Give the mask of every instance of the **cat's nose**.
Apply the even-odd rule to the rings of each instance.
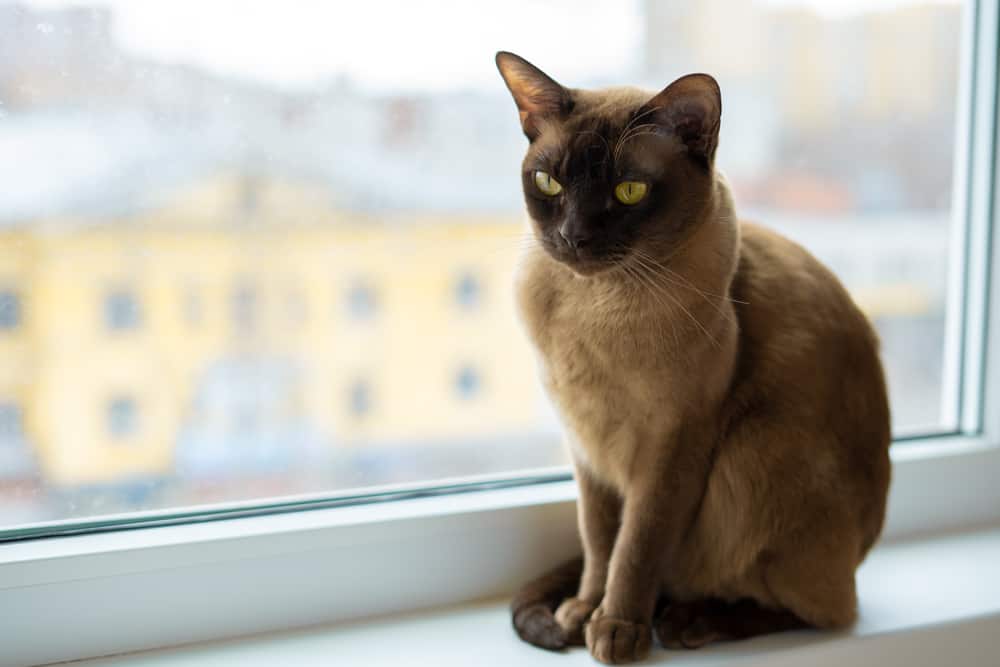
[[[577,227],[570,226],[565,224],[560,227],[559,232],[561,236],[570,248],[577,250],[587,247],[590,243],[591,239],[590,235]]]

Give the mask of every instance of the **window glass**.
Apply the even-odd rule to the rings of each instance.
[[[367,320],[372,318],[376,314],[378,301],[376,292],[373,286],[367,281],[363,279],[356,279],[351,283],[347,296],[347,301],[348,311],[351,318],[357,320]]]
[[[535,358],[517,321],[511,288],[519,254],[528,243],[518,169],[526,146],[512,101],[492,62],[498,48],[518,52],[570,87],[636,84],[656,91],[686,72],[709,71],[721,82],[724,112],[718,164],[733,186],[740,214],[800,241],[834,269],[879,329],[898,436],[952,430],[958,406],[955,339],[949,337],[949,270],[954,213],[962,207],[952,193],[963,4],[947,0],[626,0],[509,0],[496,4],[373,0],[363,3],[205,2],[179,3],[126,0],[19,0],[0,5],[0,330],[0,397],[17,396],[17,414],[0,408],[0,424],[16,424],[25,457],[0,460],[0,475],[20,479],[16,501],[0,483],[0,529],[38,521],[320,493],[358,492],[368,486],[510,472],[566,464],[554,411],[536,379]],[[31,327],[21,327],[23,294],[31,294]]]
[[[466,365],[459,369],[455,378],[455,386],[457,395],[463,399],[469,399],[473,398],[479,393],[481,382],[480,374],[475,368],[470,365]]]
[[[13,329],[19,326],[21,317],[20,299],[18,293],[11,290],[0,290],[0,329]]]
[[[476,276],[470,272],[463,272],[460,276],[455,287],[455,296],[456,300],[461,307],[467,309],[472,309],[479,305],[481,294],[481,287],[480,282]]]
[[[107,408],[107,430],[110,437],[114,439],[126,438],[135,435],[137,430],[137,407],[134,399],[127,397],[116,397],[109,402]]]
[[[140,307],[136,296],[132,291],[121,289],[115,289],[106,294],[104,307],[106,324],[109,329],[116,330],[125,330],[137,328],[140,323]]]
[[[20,406],[12,402],[6,401],[0,401],[0,444],[10,444],[19,442],[22,436],[23,428]]]

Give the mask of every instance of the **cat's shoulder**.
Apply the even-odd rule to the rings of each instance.
[[[541,325],[550,319],[560,290],[560,276],[552,265],[553,261],[540,249],[532,248],[522,254],[518,262],[514,276],[514,295],[522,318],[530,328]]]
[[[763,224],[747,221],[740,221],[740,251],[739,272],[751,271],[763,278],[770,276],[776,279],[786,279],[789,273],[798,274],[828,273],[828,271],[805,247]]]

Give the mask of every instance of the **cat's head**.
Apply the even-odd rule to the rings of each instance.
[[[537,240],[551,256],[583,275],[591,275],[612,267],[636,252],[662,257],[687,236],[710,200],[715,178],[713,168],[721,110],[721,96],[717,82],[706,73],[683,76],[655,95],[631,88],[584,90],[565,88],[527,61],[506,51],[496,55],[496,63],[516,103],[523,131],[530,143],[522,166],[522,179],[526,203]]]

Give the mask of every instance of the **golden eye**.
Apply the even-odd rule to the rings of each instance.
[[[648,188],[647,183],[636,181],[622,181],[615,188],[615,197],[622,203],[628,205],[633,205],[639,203],[646,195]]]
[[[543,194],[550,196],[558,195],[562,190],[562,186],[549,173],[542,171],[535,171],[534,176],[534,180],[537,187]]]

